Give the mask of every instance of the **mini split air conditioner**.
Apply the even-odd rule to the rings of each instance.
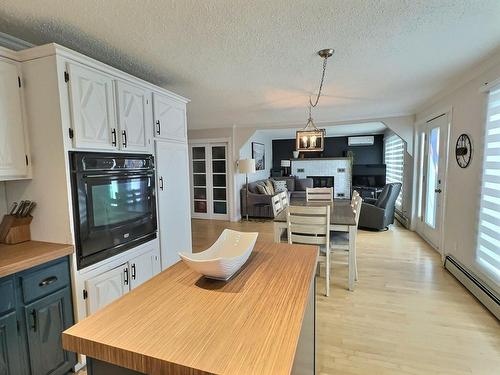
[[[354,137],[348,137],[348,145],[351,146],[360,146],[373,145],[374,143],[374,136],[358,136]]]

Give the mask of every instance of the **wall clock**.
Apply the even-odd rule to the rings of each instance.
[[[472,143],[470,137],[466,134],[461,134],[458,138],[456,144],[455,152],[456,156],[456,160],[458,164],[461,168],[465,168],[469,166],[472,158]]]

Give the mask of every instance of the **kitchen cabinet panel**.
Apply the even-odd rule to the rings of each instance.
[[[130,282],[128,264],[125,263],[86,281],[85,280],[86,290],[88,295],[87,300],[87,314],[90,315],[125,294],[130,290]]]
[[[28,149],[25,125],[23,116],[22,89],[20,86],[21,78],[20,68],[18,64],[6,59],[0,58],[0,180],[6,180],[27,177],[29,172],[28,167]]]
[[[74,362],[75,354],[67,352],[62,349],[61,332],[70,327],[72,322],[71,296],[69,286],[59,291],[38,300],[29,305],[25,306],[25,318],[27,323],[28,335],[28,343],[31,367],[31,375],[37,375],[60,374],[66,373]]]
[[[113,79],[109,76],[91,68],[76,64],[68,63],[67,68],[69,79],[69,91],[72,120],[73,136],[74,147],[80,148],[103,149],[110,149],[117,148],[117,134],[114,102],[113,85]]]
[[[189,172],[188,146],[182,143],[167,141],[162,141],[156,140],[156,155],[158,187],[159,213],[159,230],[161,254],[162,270],[179,261],[178,252],[192,252],[191,233],[190,207]]]
[[[116,81],[117,112],[118,124],[120,138],[120,148],[123,150],[148,152],[151,147],[151,92],[137,86],[119,81]]]
[[[186,105],[183,103],[172,99],[164,95],[153,93],[154,132],[155,138],[167,139],[185,142],[187,140],[186,127]]]
[[[140,285],[151,278],[157,274],[161,271],[160,256],[158,250],[154,250],[138,256],[134,258],[129,261],[131,281],[130,285],[132,289]]]
[[[5,375],[16,375],[21,373],[20,362],[21,364],[20,345],[18,337],[16,313],[14,311],[6,315],[0,316],[0,374]]]

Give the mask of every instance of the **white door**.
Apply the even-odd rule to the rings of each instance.
[[[150,99],[151,93],[142,88],[118,81],[116,83],[117,111],[117,116],[120,139],[119,145],[122,150],[148,152],[151,147],[151,129],[150,118],[151,106]]]
[[[191,177],[191,200],[192,214],[193,218],[229,220],[228,205],[229,198],[228,177],[228,166],[227,143],[212,143],[210,144],[190,144],[190,151]]]
[[[96,70],[71,63],[67,63],[67,68],[69,76],[69,87],[73,134],[74,147],[81,148],[106,149],[112,149],[117,147],[118,137],[116,126],[113,87],[113,81],[111,77]]]
[[[129,273],[127,264],[123,264],[100,275],[85,281],[85,288],[87,292],[87,315],[92,314],[125,294],[129,291]]]
[[[443,231],[444,197],[446,174],[446,168],[448,148],[449,118],[446,113],[427,122],[418,129],[419,162],[418,163],[418,204],[417,211],[418,217],[417,226],[417,230],[421,236],[437,249],[441,252],[441,246]]]
[[[181,141],[187,141],[186,126],[186,107],[185,103],[180,102],[163,95],[157,93],[153,93],[154,130],[156,138],[167,139]]]
[[[20,75],[19,66],[15,63],[5,59],[0,59],[0,180],[11,177],[22,177],[27,175],[27,146],[25,142],[25,132],[21,97],[22,93],[19,84]]]
[[[157,274],[161,271],[160,255],[158,250],[153,250],[138,256],[134,258],[129,261],[130,271],[130,284],[132,290],[151,278]]]
[[[179,260],[178,252],[192,252],[191,239],[191,232],[189,186],[189,175],[188,152],[187,145],[175,142],[162,141],[156,140],[156,146],[157,180],[159,229],[162,269],[167,268]]]

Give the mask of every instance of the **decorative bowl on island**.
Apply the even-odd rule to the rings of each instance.
[[[205,251],[191,254],[185,253],[178,253],[182,260],[193,270],[204,275],[207,278],[226,281],[238,271],[245,263],[248,259],[253,249],[258,236],[258,232],[241,232],[228,229],[225,229],[213,245]]]

